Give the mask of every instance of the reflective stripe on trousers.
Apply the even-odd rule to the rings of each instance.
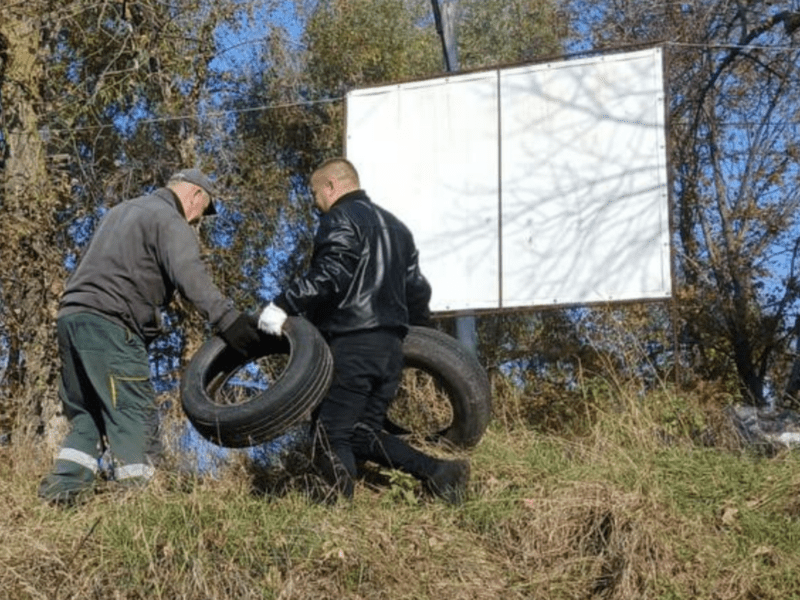
[[[96,474],[99,468],[97,459],[94,457],[82,451],[71,448],[62,448],[56,458],[58,460],[62,460],[75,463],[82,467],[90,470]]]
[[[129,464],[114,468],[114,479],[118,481],[122,481],[135,478],[151,479],[155,473],[154,467],[146,464],[139,463],[137,464]]]

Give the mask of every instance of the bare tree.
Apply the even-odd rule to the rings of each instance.
[[[599,48],[635,43],[666,43],[670,105],[670,137],[676,206],[674,215],[679,283],[678,296],[685,341],[696,350],[695,370],[701,377],[735,380],[744,397],[757,404],[765,402],[770,388],[783,388],[788,367],[787,339],[800,305],[795,269],[797,257],[800,158],[796,149],[797,97],[800,87],[797,65],[800,54],[796,38],[798,13],[768,1],[702,0],[679,3],[616,1],[594,4],[590,16],[590,46]],[[573,8],[589,10],[586,2],[572,2]]]

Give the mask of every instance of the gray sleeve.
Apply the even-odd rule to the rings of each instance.
[[[239,314],[232,301],[223,295],[211,278],[201,258],[199,243],[193,230],[181,216],[179,219],[171,219],[161,233],[159,246],[163,254],[161,262],[167,275],[181,295],[195,306],[216,331],[224,331],[235,321]]]

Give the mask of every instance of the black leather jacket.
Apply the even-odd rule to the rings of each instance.
[[[396,216],[372,203],[364,190],[357,190],[340,197],[321,218],[314,242],[314,249],[309,270],[303,277],[295,280],[275,299],[275,303],[289,314],[305,316],[327,337],[350,332],[380,328],[391,328],[406,333],[409,324],[422,325],[428,323],[431,287],[419,269],[418,254],[411,232]]]

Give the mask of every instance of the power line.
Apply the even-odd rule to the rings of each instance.
[[[309,106],[335,103],[344,100],[344,96],[310,101],[304,101],[290,102],[278,104],[256,106],[238,109],[229,109],[225,110],[204,112],[202,117],[209,118],[225,117],[235,114],[281,109],[302,106]],[[190,115],[180,115],[168,117],[158,117],[135,119],[136,125],[145,124],[162,123],[178,121],[193,120],[197,119],[199,115],[197,113]],[[68,129],[48,128],[49,132],[54,134],[79,131],[98,131],[115,127],[111,122],[110,124],[79,127],[73,127]]]
[[[713,49],[746,49],[773,50],[779,50],[783,51],[792,50],[800,51],[800,46],[794,46],[757,45],[751,44],[730,44],[714,43],[716,44],[667,41],[664,45],[686,47],[704,49],[708,50]]]
[[[276,110],[301,106],[309,106],[341,102],[346,96],[337,96],[325,99],[297,101],[277,104],[266,104],[245,108],[220,110],[203,113],[204,118],[216,118],[252,112]],[[800,50],[798,46],[773,46],[726,44],[696,43],[672,41],[665,41],[661,43],[668,46],[691,48],[708,50],[713,49],[741,49],[745,48],[767,50]],[[197,113],[190,115],[182,115],[136,119],[136,124],[143,124],[162,123],[197,119],[199,115]],[[65,129],[53,128],[48,130],[55,134],[71,131],[98,131],[115,127],[112,123],[102,125],[95,125]],[[254,38],[221,50],[217,53],[221,55],[238,46],[259,41]],[[757,122],[729,122],[728,125],[739,125],[743,126],[758,124]],[[586,51],[589,53],[604,52],[613,52],[617,48],[602,48],[604,49]],[[797,125],[795,121],[783,121],[782,123],[789,125]]]

